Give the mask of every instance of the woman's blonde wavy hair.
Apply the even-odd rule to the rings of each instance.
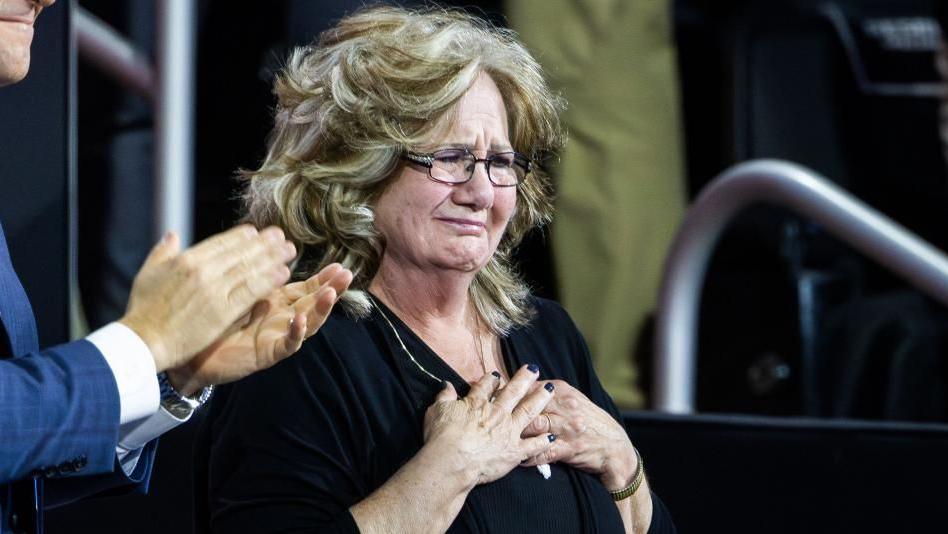
[[[318,43],[295,50],[276,80],[274,90],[277,100],[274,126],[268,141],[267,156],[259,169],[240,172],[247,181],[243,196],[245,219],[257,225],[279,224],[301,250],[316,251],[314,264],[298,266],[298,276],[305,276],[326,264],[338,261],[352,270],[355,279],[343,299],[345,309],[363,316],[372,306],[365,291],[380,265],[385,243],[374,227],[374,205],[399,165],[405,150],[422,145],[440,121],[450,120],[456,104],[481,72],[489,74],[502,94],[508,112],[510,135],[514,150],[536,158],[562,147],[563,137],[558,117],[563,101],[549,90],[538,64],[512,32],[460,11],[431,8],[412,10],[394,7],[374,7],[354,13],[320,36]],[[548,223],[552,214],[550,179],[536,165],[526,181],[518,187],[517,209],[492,259],[475,277],[469,292],[478,311],[494,331],[500,334],[529,321],[528,290],[509,261],[511,252],[529,230]]]

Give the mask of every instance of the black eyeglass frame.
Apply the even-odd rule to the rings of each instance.
[[[428,177],[435,182],[451,185],[459,185],[469,182],[474,176],[474,167],[479,161],[484,163],[491,184],[496,187],[516,187],[523,183],[529,176],[533,167],[533,161],[521,153],[514,151],[509,151],[494,153],[485,158],[478,158],[467,148],[443,148],[430,153],[420,153],[407,151],[403,154],[403,158],[428,169]],[[448,181],[436,178],[431,174],[434,166],[435,155],[446,151],[460,151],[471,157],[473,161],[470,174],[465,181]],[[500,184],[495,182],[490,172],[491,165],[496,157],[509,154],[514,154],[513,165],[519,165],[524,171],[523,178],[514,184]]]

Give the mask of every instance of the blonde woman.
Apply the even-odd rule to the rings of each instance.
[[[339,308],[296,357],[220,396],[210,428],[212,439],[208,495],[210,527],[213,532],[543,532],[670,532],[675,528],[645,480],[642,460],[619,421],[619,414],[595,376],[584,341],[565,312],[555,303],[532,297],[507,260],[524,233],[551,219],[548,179],[533,160],[563,143],[557,117],[561,102],[549,92],[536,62],[511,33],[464,14],[437,10],[415,11],[382,7],[356,13],[322,35],[318,44],[295,52],[277,82],[278,111],[265,162],[248,176],[247,217],[256,224],[277,224],[320,265],[340,261],[355,277]]]

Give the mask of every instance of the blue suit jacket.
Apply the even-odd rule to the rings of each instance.
[[[114,377],[104,358],[90,341],[81,340],[40,351],[38,347],[35,321],[29,301],[12,267],[3,232],[0,226],[0,519],[0,534],[22,530],[29,532],[42,530],[42,511],[44,504],[56,506],[124,484],[134,484],[142,491],[146,490],[154,456],[155,442],[148,445],[131,476],[126,476],[116,461],[115,448],[118,440],[120,401]]]

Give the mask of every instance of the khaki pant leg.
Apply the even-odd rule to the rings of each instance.
[[[512,0],[507,9],[513,27],[544,66],[553,86],[562,91],[570,105],[563,118],[570,137],[556,172],[558,199],[551,236],[561,299],[587,339],[598,374],[605,387],[621,407],[641,407],[644,400],[638,387],[633,351],[644,320],[654,308],[664,255],[682,217],[685,196],[676,62],[670,26],[669,0]]]

